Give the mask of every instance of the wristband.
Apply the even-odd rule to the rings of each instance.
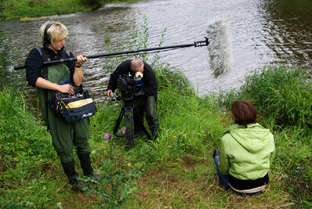
[[[76,65],[75,63],[75,67],[79,68],[83,65],[82,64]]]

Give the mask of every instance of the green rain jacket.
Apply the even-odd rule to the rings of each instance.
[[[257,123],[253,124],[249,124],[246,128],[237,124],[229,127],[224,136],[222,137],[220,146],[219,167],[220,171],[225,175],[230,175],[238,179],[243,180],[255,180],[263,177],[268,173],[273,160],[275,151],[274,138],[272,134],[269,129],[266,129]]]

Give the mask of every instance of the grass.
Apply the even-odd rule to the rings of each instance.
[[[185,82],[183,74],[176,70],[171,72],[167,69],[157,69],[156,75],[173,74],[174,82],[161,80],[162,76],[157,76],[161,88],[157,110],[160,116],[161,133],[157,142],[146,142],[144,138],[137,138],[135,142],[135,148],[127,152],[124,148],[124,140],[120,138],[113,138],[109,141],[105,140],[103,135],[112,131],[122,103],[98,104],[98,112],[96,116],[96,128],[91,124],[91,141],[92,159],[95,171],[101,175],[105,175],[120,170],[142,173],[134,185],[143,187],[136,190],[130,195],[137,198],[127,200],[120,208],[285,208],[311,206],[311,141],[307,131],[301,127],[289,125],[284,127],[279,125],[275,125],[275,120],[268,115],[262,116],[259,121],[272,130],[275,137],[276,149],[276,155],[270,175],[270,182],[265,192],[260,195],[249,197],[240,197],[223,190],[219,183],[211,155],[214,148],[218,147],[218,141],[226,127],[231,123],[229,113],[221,111],[220,100],[213,99],[218,95],[206,95],[200,99],[188,86],[174,86],[168,84],[176,82]],[[93,194],[87,196],[81,193],[77,194],[71,191],[50,141],[50,137],[43,126],[27,110],[22,96],[10,94],[10,88],[5,88],[1,93],[1,124],[5,124],[1,128],[1,188],[0,193],[2,205],[15,208],[30,206],[34,208],[89,208],[100,207],[103,203],[103,199]],[[112,172],[104,171],[105,163],[111,166]],[[243,93],[243,88],[232,96],[236,96]],[[271,72],[277,68],[265,68]],[[305,78],[299,75],[295,79]],[[78,164],[78,173],[82,174]],[[253,78],[260,75],[255,73]]]

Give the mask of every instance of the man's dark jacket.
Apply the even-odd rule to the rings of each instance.
[[[144,62],[143,82],[144,84],[144,95],[147,96],[154,96],[156,101],[157,99],[157,83],[155,75],[150,65]],[[117,80],[120,74],[123,74],[128,75],[129,73],[134,76],[134,74],[131,70],[130,66],[131,60],[127,60],[127,61],[122,62],[111,75],[107,89],[111,89],[114,93],[117,87]]]

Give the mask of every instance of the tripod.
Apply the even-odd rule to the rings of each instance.
[[[133,103],[133,97],[129,98],[124,98],[124,105],[122,108],[118,118],[116,122],[116,124],[114,128],[113,134],[118,137],[125,137],[116,135],[117,132],[121,122],[123,118],[124,118],[126,130],[125,135],[126,141],[126,147],[125,145],[126,150],[131,150],[134,146],[134,138],[140,135],[134,135],[134,121],[136,122],[145,134],[150,141],[152,139],[150,135],[146,129],[143,123],[139,118],[139,114],[137,112],[134,108]]]

